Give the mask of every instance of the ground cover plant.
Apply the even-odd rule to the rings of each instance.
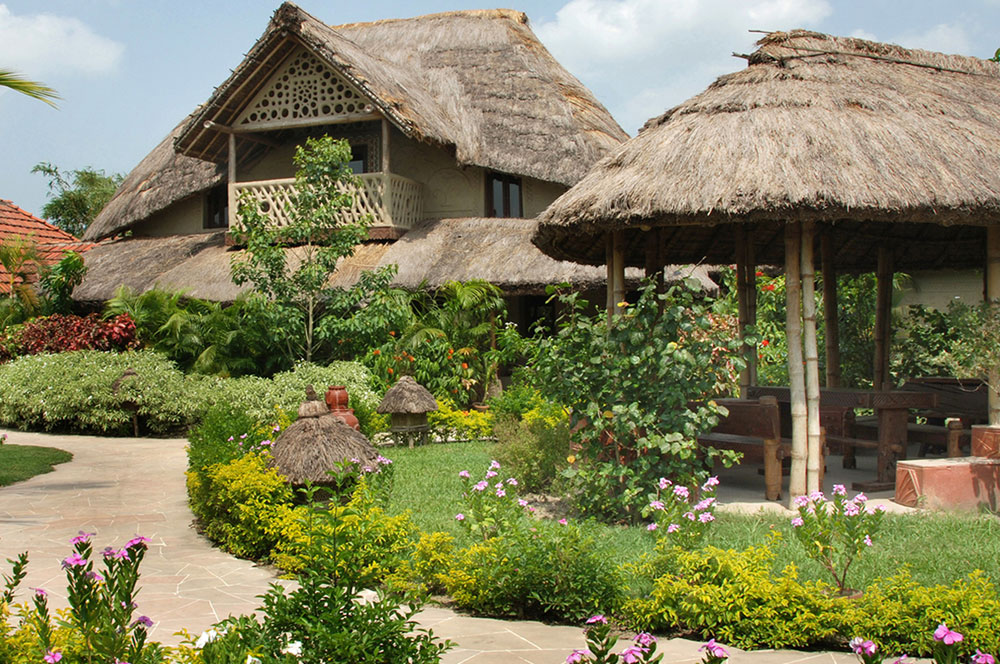
[[[54,466],[72,460],[72,453],[49,447],[11,444],[7,443],[8,435],[0,433],[0,486],[7,486],[53,470]]]

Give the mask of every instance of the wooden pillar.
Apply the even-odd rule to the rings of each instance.
[[[381,171],[384,175],[390,172],[390,130],[391,128],[388,120],[383,117],[381,124],[382,133],[381,150]]]
[[[751,235],[741,223],[734,229],[735,241],[736,281],[738,308],[738,327],[740,339],[745,339],[747,327],[756,324],[756,289],[755,268]],[[757,351],[755,347],[744,346],[742,350],[746,365],[740,374],[740,398],[747,398],[749,387],[756,384]]]
[[[987,230],[986,300],[996,307],[1000,297],[1000,226],[990,225]],[[990,386],[988,400],[989,425],[1000,426],[1000,371],[1000,367],[994,367],[988,374],[987,380]]]
[[[617,305],[625,299],[625,287],[624,270],[625,266],[624,253],[624,231],[613,231],[606,236],[607,300],[607,312],[609,319],[620,309]]]
[[[841,363],[839,343],[839,333],[837,276],[836,271],[832,239],[829,233],[823,233],[821,240],[821,252],[823,283],[824,318],[825,330],[826,388],[841,387]]]
[[[663,228],[644,229],[645,249],[645,258],[644,273],[646,278],[650,278],[655,281],[657,292],[664,292],[664,275],[665,261],[663,241]]]
[[[805,386],[807,409],[807,440],[806,491],[811,492],[821,490],[820,484],[823,462],[820,417],[820,394],[816,318],[814,250],[815,226],[813,221],[802,222],[800,263],[801,267],[802,293],[803,345],[805,365]]]
[[[807,408],[803,364],[801,318],[801,277],[800,273],[801,225],[797,223],[786,223],[785,230],[786,321],[792,428],[792,445],[789,487],[789,506],[796,496],[806,495],[807,427]]]
[[[889,356],[891,341],[891,317],[892,295],[893,265],[891,249],[883,246],[879,248],[877,274],[876,316],[874,333],[875,349],[873,367],[873,386],[877,390],[889,387]]]
[[[228,174],[227,193],[228,219],[230,229],[234,228],[238,216],[237,203],[235,192],[237,160],[236,137],[234,133],[229,133],[228,138]]]

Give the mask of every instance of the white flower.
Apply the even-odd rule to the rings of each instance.
[[[251,655],[247,656],[246,664],[262,664],[262,661],[258,658]]]
[[[216,640],[222,634],[211,628],[201,634],[195,643],[195,647],[199,649],[204,648],[207,644]]]
[[[299,641],[294,641],[286,645],[281,651],[281,653],[286,654],[291,654],[299,658],[302,654],[302,643]]]

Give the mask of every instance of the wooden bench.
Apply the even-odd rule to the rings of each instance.
[[[781,422],[777,400],[773,397],[764,396],[757,400],[745,399],[720,399],[716,402],[728,410],[728,415],[720,420],[712,431],[698,437],[699,444],[715,448],[742,452],[744,460],[754,460],[764,463],[765,495],[768,500],[779,500],[781,496],[782,476],[782,459],[791,453],[791,442],[781,437]]]

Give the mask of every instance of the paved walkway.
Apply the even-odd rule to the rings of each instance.
[[[56,467],[55,471],[0,490],[0,559],[12,558],[25,549],[30,552],[28,575],[21,587],[20,599],[27,599],[28,588],[44,587],[56,607],[65,607],[65,578],[59,563],[72,551],[68,542],[78,531],[95,532],[94,549],[121,545],[138,534],[152,539],[142,570],[139,611],[156,621],[151,637],[168,645],[179,642],[174,633],[183,628],[196,635],[227,615],[253,612],[257,599],[275,579],[274,570],[228,556],[194,531],[186,501],[184,440],[59,436],[8,431],[10,444],[47,445],[72,452],[74,460]],[[443,664],[562,663],[573,649],[584,646],[580,628],[467,617],[443,608],[427,608],[418,618],[422,624],[459,645],[444,656]],[[731,664],[846,664],[855,662],[854,657],[843,653],[803,653],[791,651],[759,651],[747,653],[732,650]],[[675,639],[659,643],[665,662],[700,662],[697,642]]]

